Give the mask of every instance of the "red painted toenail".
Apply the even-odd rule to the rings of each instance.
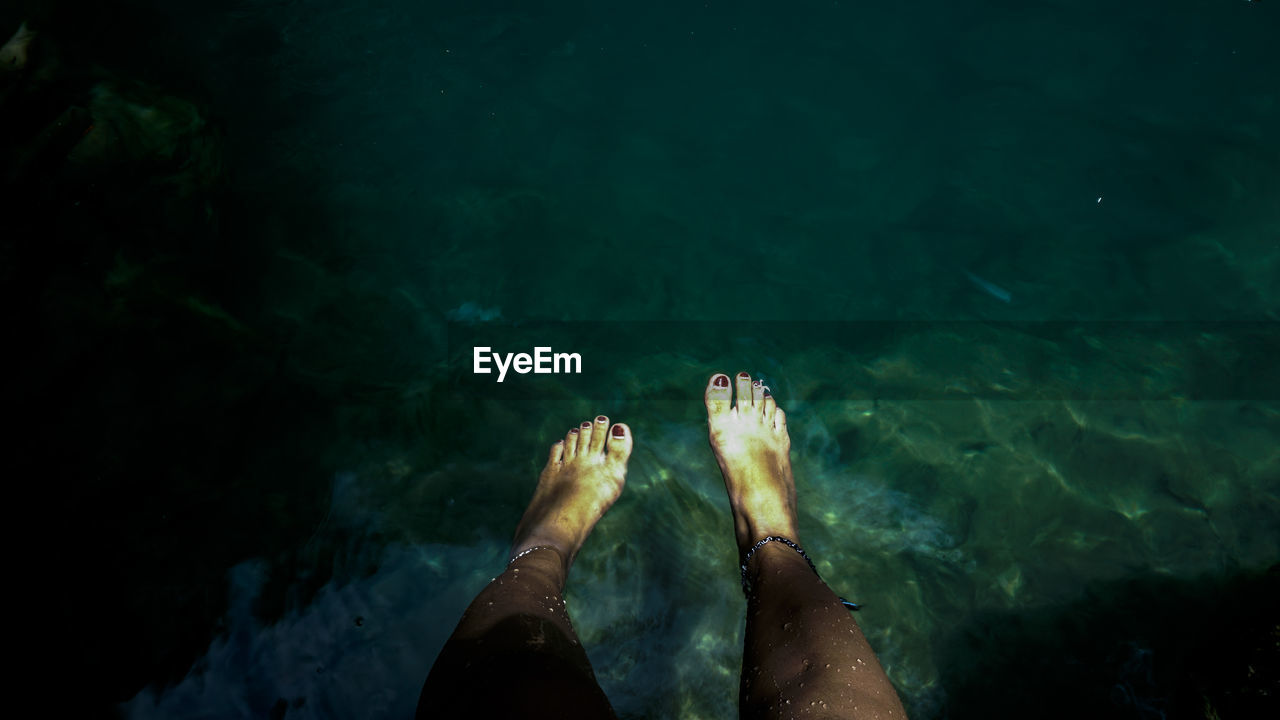
[[[615,425],[612,429],[612,436],[620,438],[625,436],[625,428],[620,425]]]
[[[749,373],[744,371],[744,372],[739,373],[739,377],[745,379],[750,378]]]
[[[761,382],[758,380],[754,381],[753,382],[753,387],[757,387],[757,388],[761,386]]]
[[[576,434],[579,432],[577,428],[574,428],[569,431],[571,435],[572,434]]]
[[[596,418],[596,422],[601,423],[607,423],[609,419],[605,416],[601,415]]]
[[[592,427],[591,423],[589,422],[584,421],[581,426],[583,429],[587,429]]]
[[[763,393],[764,397],[771,397],[771,393],[769,388],[767,386],[763,388]]]
[[[716,387],[722,387],[720,388],[728,387],[729,383],[729,378],[724,375],[719,375],[713,379],[713,385]]]

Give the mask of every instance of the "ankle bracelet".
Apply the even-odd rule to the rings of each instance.
[[[542,546],[534,546],[524,550],[512,557],[507,564],[508,567],[517,560],[539,549],[549,549],[559,555],[559,551],[551,546],[544,545]]]
[[[795,542],[785,537],[777,536],[767,536],[751,547],[744,556],[741,565],[741,579],[744,595],[750,594],[750,583],[748,579],[747,568],[748,563],[755,552],[769,542],[780,542],[788,546],[800,554],[820,581],[822,579],[813,562],[804,550]],[[862,608],[860,604],[848,601],[840,596],[839,601],[848,609],[856,611]]]
[[[768,543],[775,541],[780,542],[790,547],[801,555],[806,561],[813,572],[818,576],[818,572],[814,564],[807,554],[800,546],[790,539],[780,536],[767,536],[751,547],[744,556],[741,565],[741,576],[744,593],[749,589],[749,583],[747,575],[747,566],[749,561],[756,551]]]

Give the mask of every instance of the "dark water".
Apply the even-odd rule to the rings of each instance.
[[[743,623],[727,504],[706,440],[699,393],[711,372],[747,370],[766,379],[790,415],[804,544],[836,591],[865,603],[860,620],[913,717],[1264,717],[1280,692],[1276,564],[1280,559],[1280,83],[1280,6],[1234,0],[1108,3],[455,3],[223,2],[5,5],[0,34],[35,29],[21,70],[4,69],[0,113],[4,184],[0,258],[9,316],[10,398],[21,425],[9,460],[18,576],[31,579],[42,647],[32,659],[63,696],[129,717],[403,717],[464,606],[500,567],[548,444],[572,424],[602,412],[633,427],[637,440],[625,492],[583,549],[567,591],[571,613],[605,689],[624,718],[734,717]],[[582,374],[486,376],[471,373],[475,345],[516,353],[544,345],[583,356]]]

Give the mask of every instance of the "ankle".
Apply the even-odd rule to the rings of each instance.
[[[800,543],[798,530],[794,522],[779,521],[767,522],[757,522],[747,521],[747,535],[739,544],[739,552],[740,556],[744,554],[766,537],[783,537],[797,544]]]
[[[761,578],[767,576],[770,570],[781,573],[785,568],[804,569],[806,573],[810,571],[817,577],[818,571],[805,551],[793,540],[784,536],[772,535],[761,539],[741,553],[741,577],[744,593],[750,594],[751,590]]]
[[[557,547],[547,544],[531,544],[518,551],[513,548],[507,567],[507,573],[543,576],[562,590],[566,584],[568,572],[572,559]]]

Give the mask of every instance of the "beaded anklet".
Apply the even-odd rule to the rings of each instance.
[[[749,593],[750,585],[747,574],[747,564],[758,549],[770,542],[780,542],[790,547],[802,556],[816,575],[821,578],[813,562],[804,550],[795,542],[787,538],[779,536],[768,536],[758,542],[744,555],[741,566],[741,578],[744,595]],[[851,610],[855,611],[861,608],[860,604],[848,601],[840,597],[841,603]]]
[[[558,555],[560,554],[558,550],[552,546],[543,546],[534,546],[522,551],[510,559],[507,564],[508,567],[517,560],[531,553],[536,550],[543,549],[550,549]]]

